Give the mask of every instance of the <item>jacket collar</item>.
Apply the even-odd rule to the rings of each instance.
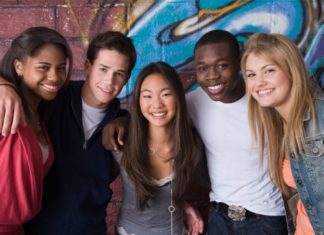
[[[309,111],[305,111],[304,113],[303,120],[304,122],[310,120],[310,112]]]

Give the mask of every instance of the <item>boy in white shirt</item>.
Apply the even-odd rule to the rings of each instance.
[[[200,87],[187,95],[188,110],[194,125],[201,137],[205,146],[209,176],[211,181],[210,206],[208,228],[208,234],[246,234],[250,235],[271,234],[278,235],[287,233],[284,209],[280,191],[273,183],[267,169],[268,162],[266,157],[261,164],[257,145],[252,142],[251,134],[249,128],[247,113],[247,98],[245,94],[245,85],[243,79],[240,75],[240,50],[238,41],[231,33],[221,30],[213,30],[202,36],[195,45],[194,58],[197,81]]]

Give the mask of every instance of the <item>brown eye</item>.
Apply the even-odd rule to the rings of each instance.
[[[272,69],[269,69],[265,71],[265,74],[270,74],[274,72],[276,70]]]
[[[65,72],[66,70],[66,66],[62,66],[57,69],[61,72]]]
[[[37,69],[44,71],[48,71],[49,70],[49,66],[40,66],[36,68],[39,68]]]
[[[200,66],[202,67],[198,67],[197,70],[199,73],[204,73],[208,71],[208,67],[204,66]]]
[[[248,78],[254,78],[255,76],[255,74],[253,73],[247,73],[245,76]]]
[[[217,65],[217,69],[219,70],[223,70],[227,68],[229,65],[230,64],[224,64],[226,63]]]
[[[118,78],[125,80],[126,78],[126,74],[125,74],[121,72],[117,72],[116,74]]]

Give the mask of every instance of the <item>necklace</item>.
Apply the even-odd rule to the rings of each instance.
[[[168,206],[168,210],[170,214],[170,219],[171,231],[171,235],[173,235],[173,213],[174,213],[176,209],[174,205],[173,198],[173,189],[172,185],[173,181],[173,160],[170,162],[171,166],[171,171],[170,188],[170,205]]]
[[[164,164],[165,163],[169,162],[171,167],[170,178],[170,205],[168,206],[168,210],[170,214],[170,229],[171,235],[173,235],[173,215],[176,210],[173,199],[173,179],[174,173],[173,175],[173,170],[174,158],[173,160],[172,154],[166,154],[164,155],[160,154],[158,150],[153,148],[152,146],[148,145],[148,149],[151,156],[155,156],[163,160]],[[167,155],[171,155],[171,156],[165,157]]]
[[[153,148],[152,146],[148,145],[148,147],[150,155],[155,156],[163,160],[163,162],[168,162],[173,158],[171,157],[164,157],[166,156],[161,154],[161,152],[160,154],[158,150]]]
[[[45,136],[44,135],[40,120],[39,115],[36,111],[35,113],[31,108],[30,111],[31,116],[30,114],[29,120],[30,126],[37,138],[40,143],[45,144],[46,144]]]

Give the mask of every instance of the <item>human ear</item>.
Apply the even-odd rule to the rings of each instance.
[[[90,73],[90,70],[92,65],[90,61],[87,59],[84,64],[84,69],[86,76],[87,79]]]
[[[18,76],[22,76],[23,74],[23,67],[24,67],[22,62],[17,59],[15,59],[14,64],[15,70],[18,75]]]

